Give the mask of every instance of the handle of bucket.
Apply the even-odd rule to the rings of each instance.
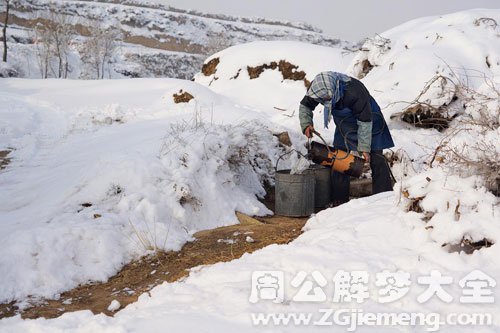
[[[328,144],[318,132],[314,130],[313,133],[321,139],[325,145],[329,153],[331,153],[330,146],[328,146]],[[338,160],[343,160],[347,158],[350,154],[350,152],[349,150],[345,153],[347,154],[343,157],[338,157],[337,155],[339,154],[335,154],[335,159]],[[346,148],[348,149],[350,148]]]
[[[278,166],[279,162],[283,157],[292,153],[293,152],[295,152],[301,156],[307,159],[308,159],[307,156],[306,156],[300,152],[294,149],[291,149],[290,151],[283,153],[285,154],[280,155],[278,159],[277,160],[275,167],[275,171],[278,171]]]
[[[320,139],[324,144],[327,148],[328,152],[331,153],[331,151],[328,144],[327,143],[321,135],[320,133],[315,130],[313,130],[313,133],[320,138]]]

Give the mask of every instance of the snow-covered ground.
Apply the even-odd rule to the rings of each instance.
[[[66,314],[56,320],[22,321],[18,318],[4,319],[1,324],[5,332],[69,331],[90,332],[156,332],[160,330],[183,332],[198,330],[209,332],[237,330],[243,332],[257,331],[278,332],[290,331],[331,330],[331,326],[323,327],[316,325],[252,325],[252,314],[293,313],[312,313],[316,322],[324,315],[318,309],[361,309],[366,313],[438,313],[443,321],[449,313],[485,313],[498,314],[498,304],[473,305],[460,303],[459,299],[463,294],[458,282],[476,268],[496,278],[500,272],[496,252],[493,248],[470,255],[455,253],[451,254],[442,249],[440,245],[431,241],[419,218],[401,212],[394,204],[397,200],[391,192],[364,199],[359,199],[337,208],[321,212],[311,219],[305,227],[305,233],[289,245],[270,246],[233,262],[218,264],[193,271],[186,280],[170,284],[166,283],[154,289],[150,296],[144,293],[137,302],[127,307],[112,318],[101,315],[94,316],[88,311]],[[362,298],[362,304],[333,302],[334,281],[335,274],[341,271],[365,271],[370,273],[366,299]],[[284,271],[284,299],[282,303],[274,303],[268,300],[251,301],[252,289],[252,273],[261,271]],[[396,301],[381,304],[379,293],[380,287],[375,285],[375,274],[385,271],[393,272],[400,271],[411,273],[408,293]],[[453,278],[453,283],[442,286],[454,299],[447,304],[434,295],[430,300],[420,303],[416,299],[427,290],[427,285],[417,283],[417,276],[428,276],[433,269]],[[326,280],[327,284],[313,301],[306,302],[296,298],[301,286],[293,287],[290,282],[300,271],[311,272],[318,271]],[[423,332],[437,327],[435,315],[425,320],[421,326],[409,327],[378,327],[379,332]],[[499,327],[459,327],[443,325],[443,332],[496,332]],[[356,331],[376,331],[374,327],[366,326]],[[345,331],[349,326],[348,322],[337,331]]]
[[[270,133],[288,130],[296,148],[305,143],[298,124],[297,105],[305,91],[304,81],[286,80],[278,69],[268,68],[251,80],[247,69],[283,60],[295,65],[310,81],[318,71],[333,69],[359,75],[364,59],[374,66],[363,80],[383,108],[401,157],[408,157],[393,168],[398,182],[393,193],[381,194],[322,211],[308,221],[300,238],[287,245],[270,246],[231,262],[195,269],[186,280],[159,286],[111,318],[86,311],[66,314],[54,320],[10,318],[0,320],[0,332],[81,332],[234,331],[291,331],[332,330],[320,325],[259,325],[252,322],[252,315],[313,313],[313,322],[320,319],[319,309],[359,309],[355,314],[405,313],[426,316],[421,325],[361,327],[357,331],[422,332],[435,329],[442,320],[441,332],[498,332],[500,326],[497,279],[500,275],[498,244],[500,234],[498,198],[486,190],[483,175],[458,175],[443,163],[428,167],[429,157],[449,132],[418,128],[389,117],[403,111],[438,73],[455,79],[492,97],[498,84],[500,53],[499,28],[484,17],[500,22],[500,10],[477,10],[413,21],[391,30],[370,41],[355,55],[341,55],[340,50],[297,43],[256,43],[233,47],[206,59],[220,58],[216,72],[210,75],[198,74],[195,82],[167,79],[152,79],[108,81],[0,80],[0,148],[13,148],[13,162],[0,173],[0,218],[2,247],[0,251],[0,299],[25,301],[27,296],[52,296],[89,279],[105,280],[130,260],[153,248],[178,249],[195,231],[237,222],[234,211],[257,215],[269,212],[255,197],[264,194],[261,181],[272,178],[272,165],[279,153],[276,140]],[[456,118],[451,125],[483,115],[499,118],[497,104],[489,99],[479,105],[465,99],[470,92],[452,92],[439,81],[420,97],[422,102],[438,106],[455,102]],[[260,271],[275,271],[277,280],[283,272],[283,294],[269,301],[269,280],[251,280]],[[453,140],[464,142],[483,135],[494,143],[494,153],[498,148],[498,123],[493,122],[487,130],[471,129]],[[452,321],[471,313],[488,315],[492,322],[482,326],[454,326]],[[475,282],[484,281],[486,304],[467,303],[466,293]],[[453,251],[462,240],[477,242],[485,239],[496,244],[469,254]],[[343,303],[337,298],[342,280],[359,299]],[[182,89],[196,97],[187,104],[173,104],[172,95]],[[443,287],[428,295],[428,284],[435,286],[438,281]],[[485,74],[482,78],[469,73],[475,70]],[[308,283],[302,284],[302,271],[306,272]],[[314,299],[302,303],[308,291]],[[330,139],[333,128],[322,132]],[[267,295],[255,287],[265,287],[267,281]],[[385,302],[388,293],[396,298]],[[150,240],[143,245],[138,238]],[[233,163],[236,155],[241,163]],[[310,285],[317,289],[301,289]]]
[[[3,148],[12,147],[12,163],[0,175],[1,189],[2,251],[0,262],[2,285],[0,297],[3,301],[31,296],[51,296],[90,279],[105,280],[134,256],[143,255],[149,248],[139,241],[137,233],[144,234],[154,248],[179,249],[195,231],[236,223],[235,211],[259,215],[270,213],[256,198],[265,194],[260,181],[270,178],[273,163],[278,155],[277,142],[264,124],[268,115],[235,106],[228,100],[195,83],[172,79],[157,79],[106,81],[22,80],[1,80],[1,142]],[[175,104],[172,97],[181,88],[196,96],[188,105]]]

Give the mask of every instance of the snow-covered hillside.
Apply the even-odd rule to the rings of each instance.
[[[500,30],[496,23],[498,16],[498,10],[472,10],[443,16],[418,19],[409,22],[388,31],[368,41],[362,48],[350,66],[349,71],[353,75],[365,77],[364,81],[378,101],[385,107],[386,114],[390,116],[405,106],[394,102],[411,102],[421,94],[426,84],[439,75],[450,78],[468,85],[471,89],[478,89],[485,84],[484,77],[497,78],[500,74]],[[423,102],[429,101],[437,107],[451,102],[455,93],[450,86],[442,87],[442,80],[438,80],[418,99]]]
[[[343,71],[352,60],[353,55],[339,48],[334,48],[295,42],[284,42],[256,42],[234,46],[211,56],[204,63],[202,71],[195,76],[195,82],[199,83],[222,95],[227,96],[239,104],[257,110],[265,110],[274,115],[272,120],[296,129],[298,122],[298,106],[306,91],[309,83],[318,72],[335,69]],[[317,119],[323,116],[319,110],[316,115]],[[333,130],[326,131],[326,135],[331,136]]]
[[[340,49],[294,42],[257,42],[231,47],[208,58],[194,82],[170,79],[82,81],[4,79],[0,83],[0,150],[12,149],[10,164],[0,172],[0,299],[22,305],[38,296],[57,297],[60,292],[84,282],[109,278],[125,263],[156,248],[177,250],[198,230],[236,223],[235,210],[255,216],[270,213],[256,197],[264,195],[263,182],[273,182],[273,166],[281,151],[273,134],[288,129],[294,147],[301,150],[305,141],[298,124],[298,104],[314,74],[324,70],[344,71],[361,78],[382,107],[397,146],[391,160],[397,181],[394,192],[356,200],[311,216],[299,238],[287,245],[273,245],[233,261],[195,268],[185,280],[158,286],[112,317],[80,310],[54,319],[23,320],[19,316],[0,320],[0,331],[4,332],[187,331],[306,331],[326,329],[319,324],[264,325],[252,322],[252,314],[311,314],[316,322],[324,315],[318,309],[347,311],[343,327],[326,327],[344,330],[364,314],[423,314],[424,321],[399,325],[371,326],[366,322],[356,331],[397,332],[496,332],[500,329],[498,280],[499,275],[500,207],[495,185],[499,180],[500,26],[500,10],[475,10],[411,21],[368,40],[357,54],[343,55]],[[282,296],[273,301],[253,298],[252,274],[261,271],[282,271],[285,284]],[[354,273],[350,291],[360,297],[343,303],[336,298],[335,282],[341,272]],[[484,282],[486,302],[466,302],[469,281]],[[450,314],[470,319],[473,314],[485,314],[492,320],[480,326],[454,322]],[[303,302],[297,297],[303,281],[297,277],[304,277],[316,299]],[[316,128],[330,140],[334,125],[326,132],[318,119]],[[188,97],[195,97],[186,103],[174,103],[173,95]],[[404,293],[394,300],[396,289]],[[322,117],[319,106],[315,117]]]
[[[341,46],[341,41],[324,35],[318,29],[303,23],[271,21],[257,18],[238,18],[221,15],[211,15],[141,2],[83,1],[13,0],[11,4],[8,34],[10,57],[9,63],[24,77],[39,78],[40,72],[36,54],[36,46],[37,38],[32,31],[37,24],[57,20],[60,13],[66,17],[65,22],[73,26],[78,37],[71,44],[72,51],[71,72],[70,77],[75,78],[91,77],[82,64],[78,46],[91,32],[89,28],[98,25],[104,28],[113,27],[120,33],[123,41],[106,74],[114,78],[125,77],[172,77],[190,79],[198,70],[206,56],[228,46],[256,40],[295,40],[328,46]],[[0,18],[3,22],[4,10],[0,10]]]

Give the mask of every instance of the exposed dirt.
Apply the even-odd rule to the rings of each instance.
[[[294,65],[289,62],[284,60],[280,60],[279,63],[274,61],[268,64],[264,64],[256,67],[247,66],[247,71],[249,75],[250,79],[255,79],[259,77],[265,70],[269,69],[273,70],[277,69],[281,72],[283,79],[298,81],[303,81],[305,86],[309,88],[310,82],[306,78],[306,73],[303,71],[297,71],[298,66]]]
[[[249,66],[247,66],[247,69],[250,79],[255,79],[259,77],[264,71],[264,70],[269,69],[273,70],[277,68],[278,66],[277,62],[274,62],[274,61],[269,64],[264,64],[260,66],[253,67]]]
[[[448,252],[452,253],[456,252],[457,253],[463,252],[467,254],[471,254],[475,251],[485,248],[491,247],[495,243],[485,238],[482,240],[477,242],[473,242],[468,239],[463,238],[460,243],[456,244],[443,244],[442,247],[445,247],[448,251]]]
[[[165,281],[174,282],[189,275],[189,269],[198,266],[230,261],[239,258],[245,253],[249,253],[272,244],[286,244],[298,237],[307,218],[290,218],[278,216],[260,218],[256,219],[242,214],[237,214],[241,224],[198,232],[195,236],[196,240],[188,243],[178,252],[160,252],[124,266],[119,273],[104,283],[90,283],[61,294],[59,300],[44,300],[29,308],[21,311],[15,306],[15,302],[0,305],[0,318],[9,317],[20,313],[23,318],[55,318],[67,312],[83,310],[90,310],[94,313],[104,313],[108,315],[114,314],[106,309],[113,300],[118,300],[123,307],[136,301],[139,296]]]
[[[365,59],[362,63],[362,76],[361,78],[365,77],[374,67],[369,61]]]
[[[453,117],[448,117],[445,106],[437,108],[424,104],[418,104],[408,108],[400,114],[400,119],[404,122],[411,124],[418,128],[433,128],[442,131],[448,128],[449,124]]]
[[[178,104],[181,103],[187,103],[195,97],[188,92],[186,92],[181,89],[178,93],[173,94],[174,103]]]
[[[215,59],[211,59],[208,63],[204,63],[201,70],[204,75],[206,76],[210,76],[215,74],[217,69],[218,63],[219,65],[220,59],[218,58],[213,58]]]
[[[202,45],[194,44],[188,40],[164,34],[157,34],[153,37],[148,37],[137,35],[133,35],[125,30],[121,30],[123,37],[123,41],[127,43],[144,46],[150,48],[180,52],[187,52],[195,54],[203,54],[204,50]],[[14,25],[12,24],[31,29],[38,25],[50,25],[51,21],[43,18],[27,19],[14,15],[9,15],[9,24]],[[73,27],[77,34],[86,37],[90,37],[90,29],[86,26],[78,23],[73,25]],[[5,16],[3,13],[0,13],[0,22],[4,20]]]
[[[0,170],[5,169],[10,162],[11,160],[8,156],[11,151],[12,150],[3,150],[5,151],[0,151]]]

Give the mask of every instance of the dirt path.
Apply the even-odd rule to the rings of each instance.
[[[101,312],[110,315],[114,315],[107,309],[112,300],[118,300],[123,307],[136,301],[139,296],[165,281],[173,282],[189,275],[189,269],[201,265],[207,265],[234,260],[240,257],[245,253],[249,253],[272,244],[283,244],[288,243],[299,236],[307,218],[291,218],[276,216],[256,219],[240,214],[238,214],[241,224],[198,232],[195,236],[196,240],[188,243],[178,252],[161,252],[126,265],[119,273],[111,278],[105,283],[96,283],[83,285],[61,294],[59,300],[45,300],[21,312],[12,302],[7,304],[0,304],[0,318],[9,317],[20,313],[23,318],[55,318],[67,312],[83,310],[90,310],[96,314]]]

